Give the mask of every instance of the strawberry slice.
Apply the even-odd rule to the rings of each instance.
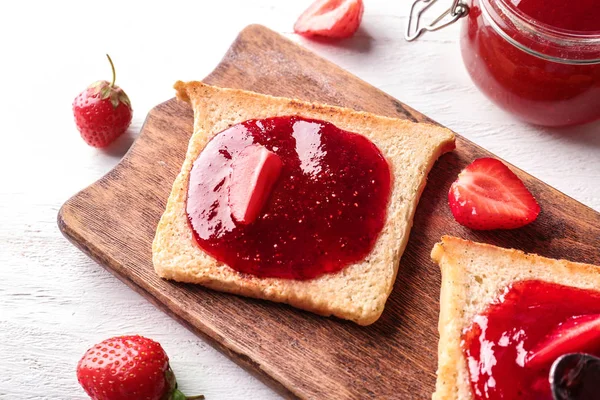
[[[525,366],[533,368],[539,368],[552,363],[552,362],[562,355],[574,352],[585,352],[597,350],[600,345],[600,314],[590,314],[592,315],[575,316],[560,324],[543,339],[529,352]]]
[[[448,195],[449,206],[456,221],[462,225],[472,229],[484,230],[501,229],[512,229],[521,227],[534,221],[540,212],[540,208],[535,199],[522,182],[510,169],[499,160],[491,158],[481,158],[476,160],[464,169],[450,188]]]
[[[282,166],[282,162],[279,156],[260,145],[254,144],[246,148],[233,160],[229,190],[229,196],[228,200],[233,218],[240,223],[245,224],[249,224],[255,220],[266,202],[275,183],[281,171]]]
[[[363,0],[317,0],[300,16],[294,26],[294,31],[299,34],[305,36],[319,36],[333,38],[346,38],[352,36],[357,30],[361,22],[364,9]]]

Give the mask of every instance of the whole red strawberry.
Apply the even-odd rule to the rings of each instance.
[[[80,384],[93,400],[180,400],[203,399],[204,396],[187,397],[177,389],[176,379],[169,365],[169,358],[159,343],[141,336],[122,336],[111,338],[97,344],[88,350],[79,362],[77,368],[77,377]]]
[[[115,85],[116,74],[112,59],[107,55],[113,74],[112,82],[100,81],[95,82],[77,96],[73,102],[73,111],[77,127],[86,143],[92,146],[102,148],[107,146],[126,131],[132,121],[132,110],[130,101],[126,93],[119,87]]]

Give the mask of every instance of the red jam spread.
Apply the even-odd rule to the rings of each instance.
[[[547,126],[566,126],[590,122],[600,118],[600,5],[597,0],[472,0],[471,8],[462,29],[461,48],[465,66],[478,88],[500,107],[527,122]],[[534,33],[522,27],[528,24],[533,27]],[[529,53],[523,48],[537,52],[538,56]],[[557,30],[570,30],[557,34],[551,32]],[[510,37],[516,44],[510,43],[505,36]],[[587,64],[577,64],[584,60]]]
[[[598,0],[512,0],[510,3],[518,10],[529,17],[544,24],[560,29],[581,32],[593,32],[600,31],[600,5]]]
[[[600,313],[600,292],[580,289],[534,280],[517,282],[506,289],[492,305],[482,314],[476,316],[471,326],[464,331],[461,342],[463,353],[467,361],[474,399],[504,399],[508,400],[519,399],[552,400],[548,376],[552,362],[548,362],[540,368],[530,368],[525,365],[528,353],[557,326],[575,316]],[[600,345],[592,353],[600,357]]]
[[[251,120],[233,126],[217,135],[210,141],[194,163],[190,174],[187,204],[187,214],[197,243],[204,251],[237,271],[263,277],[272,277],[304,280],[339,271],[349,264],[362,260],[368,255],[384,225],[391,187],[391,173],[387,162],[377,147],[364,136],[342,130],[327,122],[291,116]],[[231,164],[243,150],[253,144],[261,145],[278,156],[282,163],[281,170],[259,215],[249,224],[238,223],[232,216],[228,200]]]

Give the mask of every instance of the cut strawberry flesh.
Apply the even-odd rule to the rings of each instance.
[[[319,36],[335,38],[344,38],[352,36],[356,31],[360,24],[364,10],[364,5],[362,0],[317,0],[303,13],[295,24],[294,29],[296,33],[307,36]]]
[[[529,354],[526,361],[526,366],[532,368],[538,368],[553,361],[562,355],[573,352],[584,352],[592,350],[600,345],[600,314],[593,314],[573,317],[558,326],[552,331],[533,348]]]
[[[238,222],[242,224],[250,224],[257,218],[266,202],[281,171],[282,166],[282,162],[279,156],[260,145],[254,144],[246,148],[233,160],[232,167],[228,201],[233,218]]]
[[[493,229],[511,229],[521,227],[535,220],[540,212],[539,205],[520,179],[505,165],[501,161],[491,158],[481,158],[476,160],[462,171],[451,187],[448,196],[450,208],[457,222],[472,229],[488,230]]]

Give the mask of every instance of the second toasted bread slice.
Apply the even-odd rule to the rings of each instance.
[[[440,302],[438,364],[436,391],[433,395],[433,400],[472,400],[473,396],[469,378],[469,370],[461,349],[461,337],[464,330],[471,325],[476,315],[481,313],[510,285],[519,281],[535,280],[583,289],[591,289],[600,291],[600,267],[591,265],[547,258],[517,250],[501,248],[492,245],[477,243],[445,235],[432,251],[432,259],[441,267],[442,281]]]
[[[176,179],[164,213],[158,225],[152,251],[154,268],[161,277],[183,282],[197,283],[217,290],[284,303],[323,315],[334,315],[364,325],[370,324],[379,318],[395,281],[399,260],[407,242],[417,204],[426,182],[427,175],[438,157],[454,148],[454,136],[451,131],[434,125],[414,123],[341,108],[270,96],[239,90],[212,87],[199,82],[176,82],[177,97],[192,104],[194,111],[194,130],[181,171]],[[238,272],[208,255],[195,243],[186,214],[187,186],[192,165],[209,140],[218,133],[235,124],[248,120],[292,115],[329,122],[344,130],[364,135],[376,145],[388,161],[393,177],[391,197],[387,209],[387,219],[371,253],[362,261],[348,266],[337,273],[326,274],[310,280],[296,280],[273,278],[261,278]]]

